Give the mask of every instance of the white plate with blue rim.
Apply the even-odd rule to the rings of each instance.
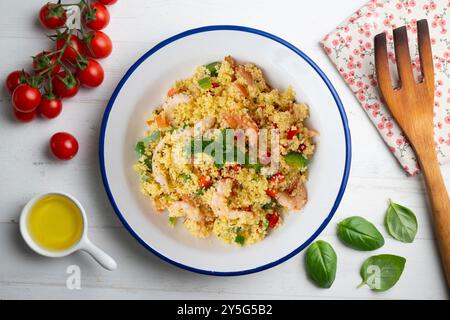
[[[146,53],[128,70],[113,93],[104,115],[101,130],[99,154],[102,177],[107,194],[116,213],[126,228],[139,243],[162,259],[183,269],[204,274],[223,276],[243,275],[264,270],[275,266],[294,256],[308,246],[321,232],[331,220],[343,196],[350,171],[351,149],[350,133],[344,109],[338,95],[329,80],[317,65],[304,53],[283,39],[259,30],[238,26],[208,26],[186,31],[161,42]],[[155,212],[149,199],[140,192],[139,178],[133,169],[136,158],[134,147],[145,131],[147,126],[145,121],[153,109],[161,104],[168,87],[176,81],[190,76],[197,66],[221,59],[229,54],[240,62],[251,62],[261,68],[272,87],[284,89],[291,85],[297,93],[297,100],[309,103],[311,115],[308,125],[321,133],[311,166],[308,184],[308,203],[300,213],[292,213],[285,217],[283,225],[264,240],[256,244],[242,247],[225,244],[213,237],[198,239],[192,236],[182,226],[172,229],[167,222],[167,217]]]

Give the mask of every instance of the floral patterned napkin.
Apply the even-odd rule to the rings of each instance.
[[[373,0],[355,13],[322,40],[321,45],[353,92],[393,153],[408,174],[415,175],[420,171],[413,151],[400,129],[381,100],[377,87],[375,72],[373,43],[376,34],[386,31],[388,35],[388,55],[390,59],[391,71],[395,70],[395,63],[392,30],[403,25],[407,25],[410,42],[410,48],[413,56],[412,63],[416,77],[420,78],[420,65],[417,46],[417,31],[416,20],[427,19],[429,23],[432,41],[436,78],[434,131],[435,135],[435,144],[439,160],[442,164],[450,160],[450,30],[450,19],[450,0]],[[393,79],[399,78],[393,74]]]

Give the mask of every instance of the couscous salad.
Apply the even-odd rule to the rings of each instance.
[[[137,142],[136,149],[139,158],[134,168],[140,175],[142,192],[150,197],[157,211],[162,213],[167,210],[169,226],[181,223],[195,236],[205,238],[212,234],[226,242],[240,245],[257,243],[282,224],[282,216],[292,211],[299,211],[305,206],[307,199],[306,183],[308,175],[308,165],[315,148],[313,138],[318,133],[306,127],[304,122],[310,116],[307,104],[297,102],[292,88],[282,91],[269,87],[260,68],[252,64],[238,64],[230,55],[221,61],[198,67],[192,77],[176,82],[168,91],[163,104],[154,111],[147,120],[148,130],[143,139]]]

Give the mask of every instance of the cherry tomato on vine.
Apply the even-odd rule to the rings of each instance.
[[[26,77],[30,76],[29,75],[29,74],[23,71],[17,70],[12,72],[7,76],[7,77],[5,81],[5,85],[9,92],[12,94],[17,87],[21,84],[25,82]]]
[[[55,118],[61,113],[62,109],[62,100],[59,98],[53,95],[49,94],[45,94],[42,98],[38,108],[39,111],[42,116],[48,119],[52,119]]]
[[[13,106],[17,111],[22,112],[31,112],[35,111],[39,104],[41,100],[41,95],[40,91],[36,88],[28,84],[20,84],[14,91],[12,97],[12,102]]]
[[[58,132],[51,137],[50,142],[50,148],[52,152],[58,159],[63,160],[68,160],[72,158],[77,154],[79,146],[76,138],[72,135],[66,132]]]
[[[36,117],[37,113],[37,111],[35,110],[31,112],[21,112],[13,108],[13,112],[14,116],[18,121],[26,123],[26,122],[30,122]]]
[[[67,46],[62,56],[62,61],[67,61],[73,63],[80,57],[78,56],[83,54],[83,51],[82,44],[79,38],[75,35],[70,35],[69,41]],[[56,48],[57,50],[61,50],[66,44],[68,35],[66,34],[63,35],[57,39],[56,44]]]
[[[100,30],[106,27],[109,23],[110,19],[110,15],[108,10],[102,3],[96,2],[90,4],[89,8],[85,8],[82,15],[86,26],[94,30]]]
[[[89,87],[97,87],[103,82],[104,78],[104,72],[101,64],[91,58],[87,58],[84,63],[79,63],[81,64],[80,69],[77,70],[76,75],[82,85]]]
[[[47,3],[40,9],[39,16],[40,21],[43,26],[49,29],[55,29],[64,26],[67,20],[66,10],[59,4],[51,3]]]
[[[58,53],[53,53],[46,51],[44,51],[33,57],[33,69],[35,73],[39,73],[48,70],[52,67],[51,75],[53,76],[58,73],[61,67],[61,64],[57,62],[58,60]]]
[[[108,35],[101,31],[89,31],[85,36],[83,40],[83,47],[85,54],[89,56],[94,58],[99,59],[105,58],[111,54],[112,50],[112,42]]]
[[[118,1],[116,0],[99,0],[99,2],[105,5],[112,5],[116,3]]]
[[[64,71],[63,71],[54,76],[52,81],[53,91],[56,95],[62,98],[69,98],[75,96],[78,92],[80,84],[79,80],[73,75]]]

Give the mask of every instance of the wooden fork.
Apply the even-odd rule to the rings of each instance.
[[[377,79],[381,94],[396,121],[400,126],[415,151],[423,173],[431,206],[435,232],[446,277],[448,288],[450,288],[450,204],[447,191],[439,168],[435,146],[433,128],[434,86],[434,73],[432,52],[428,25],[427,20],[419,20],[417,24],[418,31],[419,51],[422,70],[422,81],[417,84],[413,75],[406,26],[394,30],[395,53],[400,81],[398,88],[394,88],[390,76],[387,53],[386,34],[382,33],[375,37],[375,56]]]

